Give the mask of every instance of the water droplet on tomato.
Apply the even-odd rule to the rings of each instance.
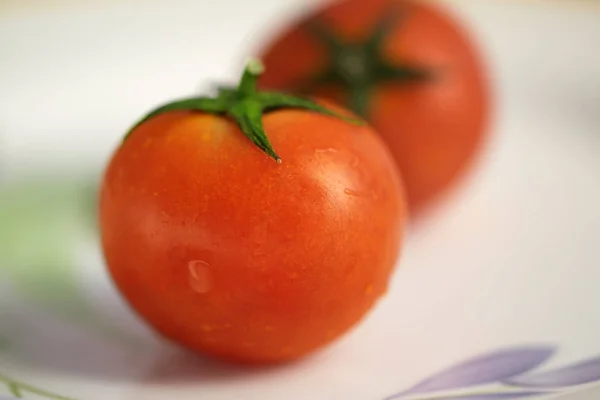
[[[369,199],[377,201],[379,198],[379,194],[374,190],[370,190],[366,192],[363,192],[352,189],[346,188],[344,191],[345,194],[349,196],[365,198],[369,198]]]
[[[344,193],[350,196],[358,197],[362,197],[361,193],[357,191],[352,189],[346,188],[344,191]]]
[[[375,190],[372,190],[369,192],[372,199],[376,201],[380,199],[380,197],[379,193]]]
[[[209,264],[203,261],[199,260],[195,260],[188,263],[189,277],[189,283],[191,287],[196,293],[203,294],[210,292],[214,284],[213,280],[214,280],[212,268]]]
[[[322,153],[320,154],[327,153],[337,153],[338,150],[334,148],[326,148],[322,149],[316,149],[315,152],[318,153]]]

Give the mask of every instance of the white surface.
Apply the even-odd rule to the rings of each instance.
[[[149,338],[144,328],[133,322],[107,281],[96,248],[81,252],[81,284],[104,316],[120,315],[126,329],[142,338],[142,352],[109,340],[73,322],[54,319],[15,300],[12,312],[28,318],[3,319],[4,326],[27,328],[30,336],[18,337],[20,355],[0,361],[15,374],[82,399],[308,399],[381,399],[404,389],[445,366],[499,347],[532,343],[550,343],[560,347],[548,368],[600,354],[600,318],[598,293],[600,246],[600,96],[600,16],[583,9],[497,2],[461,1],[457,9],[479,38],[493,72],[497,92],[494,136],[479,172],[449,204],[411,231],[404,258],[388,296],[361,327],[319,355],[296,365],[260,373],[250,373],[202,364],[166,349]],[[182,0],[175,7],[154,2],[142,9],[136,4],[115,4],[93,10],[51,11],[0,18],[0,156],[6,173],[46,166],[95,170],[100,167],[126,128],[144,111],[167,98],[179,96],[204,85],[203,79],[233,79],[248,51],[243,50],[272,28],[263,24],[303,0],[265,0],[255,3],[232,0],[213,2]]]
[[[0,149],[10,167],[60,161],[64,165],[93,164],[100,165],[118,138],[140,114],[162,101],[204,87],[208,80],[234,80],[243,59],[251,52],[248,48],[273,27],[263,21],[284,20],[302,0],[264,0],[252,3],[233,0],[206,3],[202,1],[180,0],[173,7],[170,2],[150,1],[146,7],[140,7],[138,2],[110,3],[105,6],[80,7],[71,12],[58,9],[0,17],[0,94]],[[502,6],[459,1],[473,26],[487,41],[503,91],[512,101],[520,99],[518,107],[528,106],[547,111],[547,101],[563,96],[577,96],[576,102],[587,103],[586,108],[579,110],[575,103],[560,111],[579,119],[573,112],[594,112],[591,103],[600,85],[594,75],[598,64],[598,52],[593,52],[594,39],[598,33],[597,15],[582,7],[570,12],[563,6],[545,8],[536,3],[530,6],[510,2]],[[536,105],[531,90],[537,93]]]

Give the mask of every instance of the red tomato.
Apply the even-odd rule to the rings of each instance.
[[[339,2],[308,16],[276,38],[264,49],[262,57],[268,70],[259,83],[263,88],[303,92],[336,101],[347,106],[367,119],[389,146],[404,179],[411,211],[419,211],[453,183],[473,158],[481,144],[489,113],[489,99],[483,69],[469,37],[451,17],[437,6],[417,1],[391,0],[348,0]]]
[[[308,109],[290,108],[290,104],[301,100],[285,97],[286,106],[266,110],[264,118],[255,106],[262,101],[251,89],[222,92],[227,101],[196,99],[196,108],[187,100],[168,106],[138,125],[116,151],[107,168],[101,189],[100,220],[102,243],[108,268],[118,288],[132,307],[162,335],[195,351],[233,361],[257,363],[279,362],[300,357],[330,342],[356,324],[385,292],[401,246],[405,213],[403,190],[390,153],[371,128]],[[262,122],[271,144],[261,151],[240,130],[246,115],[255,129]],[[265,94],[281,103],[283,98],[277,94]]]

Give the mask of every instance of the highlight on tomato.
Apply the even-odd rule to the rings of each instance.
[[[369,121],[390,148],[405,182],[410,210],[417,213],[436,200],[463,177],[480,151],[485,138],[491,107],[486,72],[473,40],[460,21],[438,5],[415,0],[342,0],[309,13],[270,40],[260,52],[267,68],[259,83],[260,88],[314,95],[340,103]]]
[[[384,294],[400,255],[406,217],[404,190],[390,153],[373,129],[344,109],[328,103],[274,92],[257,90],[256,83],[262,71],[261,63],[250,61],[237,87],[221,87],[215,97],[197,97],[174,101],[149,112],[126,136],[107,164],[100,191],[99,214],[102,246],[109,273],[128,304],[160,335],[198,353],[230,361],[248,363],[276,363],[300,358],[326,345],[356,326]]]

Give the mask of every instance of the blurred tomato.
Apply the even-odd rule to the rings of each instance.
[[[262,56],[268,70],[259,83],[262,87],[310,94],[340,102],[369,120],[391,149],[405,181],[411,211],[418,211],[454,182],[476,153],[482,142],[490,108],[484,72],[470,38],[453,18],[437,6],[415,1],[391,0],[349,0],[336,3],[305,18],[274,39],[264,50]]]

